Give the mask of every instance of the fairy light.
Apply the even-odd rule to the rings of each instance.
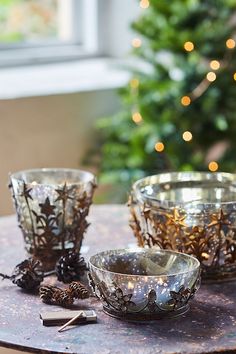
[[[211,161],[208,165],[208,169],[212,172],[216,172],[217,171],[219,167],[217,162],[215,161]]]
[[[137,124],[141,123],[143,119],[142,118],[141,114],[138,112],[134,112],[132,115],[132,120]]]
[[[139,87],[139,80],[136,78],[134,78],[130,80],[130,84],[131,88],[136,89]]]
[[[187,142],[190,142],[192,140],[192,136],[193,137],[191,132],[189,131],[185,131],[182,135],[183,140]]]
[[[216,60],[212,60],[210,63],[210,66],[212,70],[218,70],[220,67],[220,62]]]
[[[155,145],[155,150],[158,152],[163,152],[164,150],[164,144],[161,142],[157,142]]]
[[[189,96],[183,96],[181,99],[181,104],[184,106],[189,106],[191,102],[191,100]]]
[[[149,6],[150,5],[149,0],[141,0],[140,3],[140,7],[143,9],[147,9]]]
[[[213,72],[208,72],[206,76],[207,80],[210,82],[212,82],[216,80],[216,74]]]
[[[132,41],[132,45],[134,48],[138,48],[141,47],[142,43],[141,39],[139,38],[134,38]]]
[[[217,60],[213,60],[209,61],[209,65],[212,71],[209,71],[199,84],[190,92],[188,96],[183,96],[180,100],[182,105],[184,106],[188,106],[205,92],[211,84],[213,82],[217,79],[217,76],[215,72],[216,71],[220,69],[222,65],[225,67],[229,64],[229,59],[225,59],[227,60],[221,62]],[[194,43],[190,41],[186,41],[183,45],[184,49],[189,52],[190,52],[195,49],[195,47]],[[228,49],[232,49],[236,47],[236,41],[232,38],[228,38],[225,42],[225,44]],[[233,80],[236,81],[236,72],[235,72],[231,75],[233,75]]]
[[[188,41],[184,43],[184,49],[189,52],[193,51],[194,49],[194,44],[190,41]]]
[[[229,49],[234,49],[236,44],[234,40],[235,39],[229,38],[226,42],[226,47]]]

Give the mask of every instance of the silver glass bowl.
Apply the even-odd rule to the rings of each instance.
[[[190,254],[198,258],[202,267],[202,277],[206,280],[217,281],[235,278],[236,274],[236,175],[227,173],[187,172],[179,173],[165,173],[144,178],[134,183],[131,194],[130,203],[130,209],[131,213],[130,224],[137,239],[139,246],[144,247],[158,246],[164,249],[170,249]]]
[[[90,283],[96,296],[102,301],[104,311],[111,316],[128,320],[153,320],[168,317],[174,317],[186,312],[189,307],[188,303],[198,289],[200,284],[200,262],[195,258],[185,254],[167,250],[145,249],[134,249],[136,250],[124,249],[112,250],[99,253],[91,257],[89,261],[89,273]]]

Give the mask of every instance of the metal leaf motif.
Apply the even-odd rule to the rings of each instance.
[[[62,189],[55,189],[56,193],[57,191],[58,196],[55,201],[55,202],[60,201],[64,202],[62,203],[65,204],[66,204],[67,200],[71,200],[75,199],[69,194],[72,192],[72,188],[68,188],[66,182],[65,182]]]
[[[161,306],[158,300],[156,292],[153,288],[148,293],[145,300],[142,305],[138,305],[132,300],[133,296],[133,293],[124,294],[123,290],[113,283],[115,289],[113,292],[109,292],[107,285],[103,282],[96,281],[96,276],[89,273],[88,278],[91,285],[95,294],[103,303],[107,307],[113,311],[120,313],[130,314],[147,313],[162,313],[169,312],[178,310],[183,307],[187,305],[188,301],[193,297],[199,286],[199,279],[200,275],[198,275],[198,278],[192,288],[193,289],[186,288],[182,285],[178,291],[170,291],[170,299],[165,303]]]
[[[161,209],[151,209],[146,203],[142,204],[136,201],[133,194],[132,194],[129,200],[130,214],[130,225],[138,242],[138,245],[142,247],[147,246],[149,247],[158,246],[163,249],[170,249],[189,254],[195,256],[201,262],[203,278],[220,278],[224,277],[229,273],[236,274],[236,227],[231,219],[235,220],[236,216],[236,211],[228,212],[220,208],[218,212],[210,213],[202,213],[202,220],[199,225],[187,225],[186,221],[187,215],[185,211],[175,208],[167,210]]]
[[[152,289],[148,294],[148,298],[149,304],[151,304],[155,303],[155,302],[157,298],[156,293],[154,289]]]
[[[12,194],[16,209],[20,228],[21,228],[25,241],[26,247],[28,252],[40,260],[43,264],[44,270],[52,270],[60,256],[64,254],[66,249],[74,249],[79,251],[83,240],[84,233],[89,225],[86,219],[92,200],[93,193],[95,186],[91,181],[86,184],[86,191],[80,186],[68,187],[66,183],[54,190],[50,190],[43,201],[38,189],[33,193],[35,186],[29,185],[24,182],[17,187],[20,191],[14,189],[11,182]]]

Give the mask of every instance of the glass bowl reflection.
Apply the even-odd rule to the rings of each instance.
[[[101,252],[91,257],[89,261],[90,281],[93,289],[98,298],[102,300],[104,311],[112,316],[129,320],[149,320],[176,316],[187,311],[189,306],[188,302],[192,298],[199,287],[199,270],[200,264],[198,260],[191,256],[172,251],[151,249],[136,249],[134,250],[124,249]]]
[[[158,246],[164,249],[170,249],[193,255],[201,262],[202,270],[202,275],[205,280],[216,281],[234,278],[236,274],[236,175],[227,173],[187,172],[176,173],[172,172],[146,177],[134,183],[130,199],[130,209],[131,213],[130,224],[140,247],[149,247]]]

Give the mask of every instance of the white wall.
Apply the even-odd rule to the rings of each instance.
[[[95,122],[98,117],[105,116],[117,111],[119,105],[117,96],[114,90],[105,90],[101,91],[62,95],[6,100],[0,100],[0,215],[8,214],[13,212],[10,194],[7,187],[8,179],[8,173],[23,169],[46,167],[65,167],[78,168],[81,164],[81,159],[92,142],[93,131]]]
[[[116,0],[98,0],[99,9],[100,17],[98,30],[100,31],[100,44],[99,42],[100,51],[106,55],[112,56],[118,58],[125,58],[130,51],[132,39],[136,36],[131,29],[131,24],[139,15],[142,11],[137,0],[130,0],[126,1]]]

